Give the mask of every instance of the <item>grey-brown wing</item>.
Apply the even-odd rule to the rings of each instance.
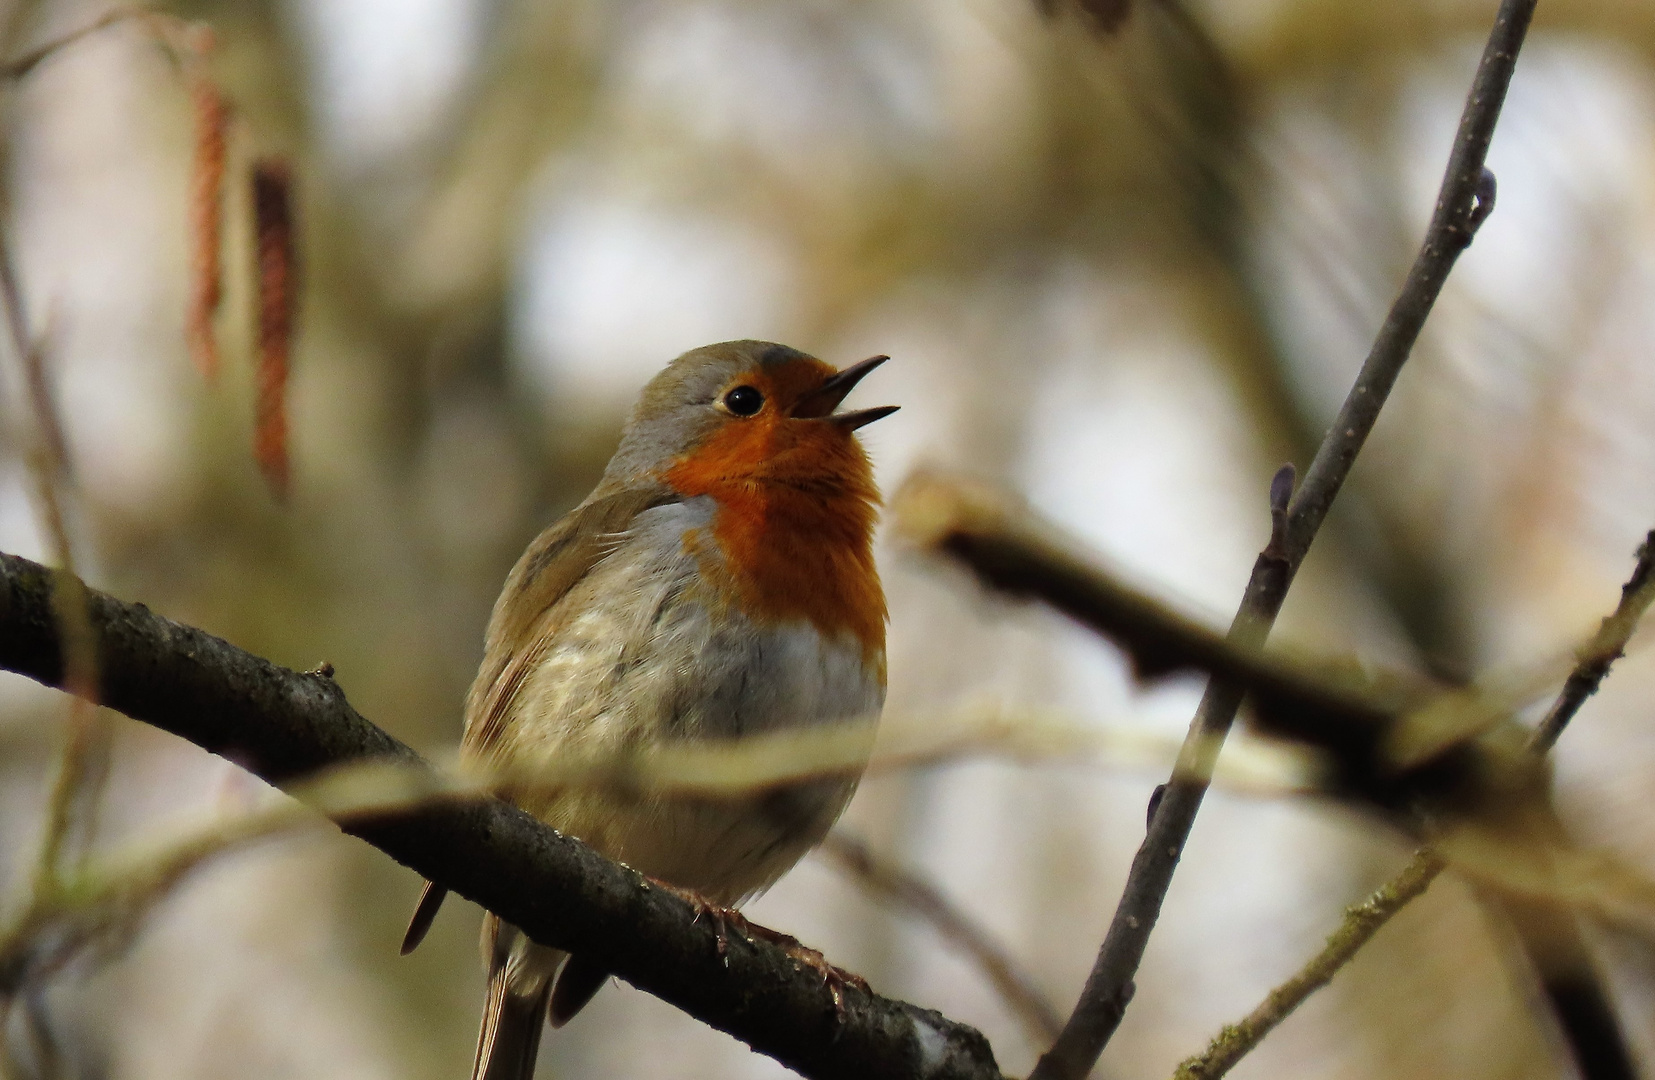
[[[485,658],[467,698],[464,743],[472,752],[485,752],[498,739],[516,692],[545,649],[556,627],[555,606],[610,550],[638,513],[679,498],[669,488],[632,488],[591,499],[547,528],[531,543],[512,570],[496,604],[485,640]],[[428,931],[447,894],[447,889],[427,882],[405,935],[401,951],[405,955],[415,949]]]
[[[485,645],[485,657],[467,699],[464,744],[471,753],[485,753],[499,738],[517,691],[544,653],[559,624],[556,605],[618,542],[640,512],[678,500],[679,496],[666,487],[629,488],[587,502],[548,528],[529,546],[509,576],[491,618]]]

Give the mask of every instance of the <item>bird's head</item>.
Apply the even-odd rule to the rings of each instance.
[[[877,500],[867,459],[855,437],[856,430],[897,410],[894,405],[844,412],[835,411],[859,381],[888,358],[879,355],[841,370],[787,346],[757,341],[733,341],[706,346],[681,355],[646,385],[605,475],[606,485],[661,479],[684,494],[703,494],[725,486],[779,484],[806,492],[852,494],[871,502]]]

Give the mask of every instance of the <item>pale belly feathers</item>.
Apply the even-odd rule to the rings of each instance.
[[[873,720],[883,704],[882,656],[869,657],[850,634],[825,637],[806,621],[761,627],[708,591],[682,538],[700,529],[702,559],[714,547],[706,532],[715,509],[711,499],[698,498],[646,510],[606,557],[558,603],[558,624],[539,663],[527,674],[515,697],[495,752],[518,767],[535,761],[597,762],[661,742],[722,740],[792,728]],[[510,796],[528,811],[646,874],[700,893],[716,903],[732,905],[772,884],[826,833],[855,789],[857,777],[840,775],[725,799],[623,791],[616,785],[537,786],[531,773],[514,777]]]

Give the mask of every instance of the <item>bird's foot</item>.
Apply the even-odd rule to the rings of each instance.
[[[778,946],[795,962],[817,973],[832,996],[836,1020],[842,1024],[845,1018],[844,992],[847,986],[867,995],[872,995],[871,987],[862,976],[833,965],[820,951],[805,945],[793,936],[754,923],[745,923],[744,932],[750,937],[762,939]]]
[[[820,951],[805,945],[794,936],[751,922],[737,910],[716,904],[697,893],[651,878],[652,884],[679,897],[695,909],[697,921],[704,916],[714,924],[717,942],[717,954],[722,960],[727,954],[729,933],[732,928],[750,939],[762,940],[779,947],[798,964],[818,974],[831,994],[837,1021],[843,1022],[845,1015],[844,991],[848,986],[864,994],[872,994],[870,986],[862,976],[835,966]]]
[[[700,894],[650,877],[651,884],[682,899],[695,910],[695,921],[707,918],[714,926],[716,938],[716,955],[724,961],[728,950],[729,931],[732,926],[739,932],[751,937],[753,925],[737,910],[716,904]]]

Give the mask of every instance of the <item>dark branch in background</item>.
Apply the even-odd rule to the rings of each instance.
[[[1409,864],[1363,903],[1351,908],[1322,950],[1295,975],[1275,989],[1241,1022],[1226,1026],[1203,1053],[1180,1064],[1172,1080],[1216,1080],[1224,1075],[1314,992],[1322,987],[1400,910],[1424,892],[1447,865],[1428,848],[1416,852]],[[1553,747],[1562,730],[1596,690],[1624,650],[1645,611],[1655,599],[1655,534],[1652,530],[1638,550],[1634,572],[1624,586],[1616,612],[1604,619],[1596,635],[1578,652],[1577,663],[1552,707],[1529,741],[1529,751],[1541,757]],[[1540,973],[1578,1056],[1586,1078],[1631,1077],[1636,1075],[1617,1025],[1606,1027],[1593,1017],[1614,1017],[1606,1002],[1583,1001],[1581,996],[1597,996],[1597,981],[1560,976],[1558,971]],[[1559,951],[1572,960],[1590,962],[1584,948],[1567,947]],[[1583,1038],[1582,1023],[1593,1025],[1593,1038]]]
[[[1233,641],[1258,645],[1268,635],[1294,576],[1405,363],[1450,270],[1493,205],[1493,178],[1484,168],[1487,151],[1536,0],[1503,0],[1468,98],[1426,239],[1336,420],[1307,471],[1305,482],[1289,509],[1281,553],[1258,559],[1230,632]],[[1037,1065],[1030,1080],[1079,1080],[1089,1073],[1118,1026],[1133,990],[1133,979],[1209,781],[1217,750],[1239,710],[1241,690],[1216,680],[1210,684],[1192,725],[1186,748],[1154,814],[1098,958],[1062,1035]]]
[[[925,919],[947,943],[963,952],[981,970],[1028,1033],[1031,1042],[1037,1045],[1056,1037],[1062,1026],[1062,1017],[998,941],[976,923],[937,888],[918,875],[876,855],[865,842],[840,830],[830,833],[817,852],[876,895]]]
[[[1514,702],[1452,690],[1427,699],[1418,688],[1360,690],[1325,679],[1184,619],[1087,562],[1066,539],[1022,506],[978,488],[921,474],[893,499],[898,531],[921,546],[958,557],[992,588],[1040,599],[1114,640],[1132,657],[1140,674],[1197,666],[1241,696],[1250,693],[1262,728],[1311,743],[1328,754],[1331,791],[1384,810],[1391,821],[1428,840],[1462,823],[1489,836],[1491,827],[1516,842],[1509,855],[1529,844],[1549,845],[1555,824],[1545,803],[1547,777],[1531,737],[1509,715]],[[1531,898],[1496,886],[1483,890],[1484,899],[1513,923],[1586,1080],[1631,1080],[1630,1057],[1572,913],[1551,897]],[[1320,962],[1252,1019],[1258,1024],[1317,988],[1399,906],[1425,887],[1443,868],[1434,854],[1425,853],[1349,934],[1341,930]],[[1626,595],[1611,625],[1628,634],[1634,623],[1622,614],[1646,608],[1655,585],[1640,561],[1639,588]],[[1601,632],[1580,654],[1580,670],[1596,669],[1621,652],[1626,638]],[[1205,757],[1203,780],[1210,778],[1214,744],[1186,746],[1184,758]],[[1173,785],[1163,785],[1151,802],[1152,830],[1160,801]]]
[[[980,1033],[934,1012],[845,988],[842,1016],[823,981],[776,946],[732,933],[720,957],[719,930],[684,901],[502,801],[433,801],[410,811],[367,819],[352,816],[340,826],[433,881],[477,902],[546,944],[585,953],[625,979],[809,1077],[906,1080],[1001,1080],[989,1045]],[[410,766],[423,764],[414,752],[360,716],[331,678],[286,670],[199,631],[87,588],[88,613],[99,661],[98,699],[109,707],[180,736],[279,785],[332,766],[371,760]],[[0,667],[62,688],[66,671],[52,594],[64,575],[15,556],[0,555]]]
[[[1424,810],[1442,817],[1465,815],[1522,789],[1539,795],[1540,774],[1521,749],[1526,737],[1509,716],[1508,703],[1470,693],[1446,694],[1438,688],[1394,674],[1357,683],[1348,672],[1324,672],[1201,625],[1127,585],[1086,557],[1079,545],[1021,503],[972,483],[922,473],[910,479],[892,501],[896,533],[922,550],[941,552],[962,561],[990,588],[1040,600],[1112,640],[1128,654],[1138,675],[1149,677],[1176,670],[1197,670],[1211,675],[1239,696],[1250,694],[1261,729],[1306,743],[1325,753],[1319,788],[1384,811],[1395,824],[1419,835]],[[1180,761],[1201,755],[1204,784],[1219,746],[1186,741]]]

